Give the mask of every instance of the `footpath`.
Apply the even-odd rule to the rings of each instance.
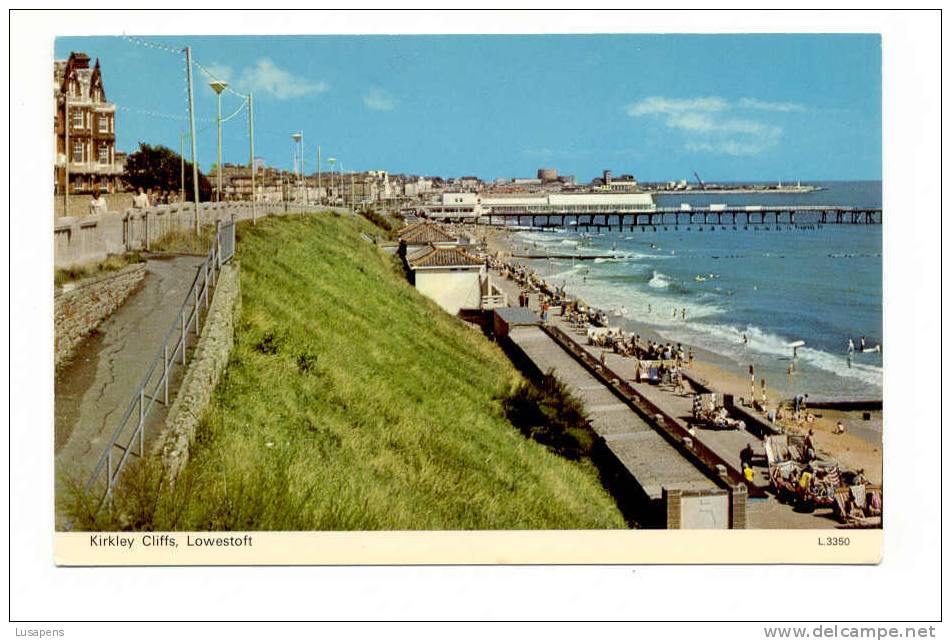
[[[195,255],[148,259],[147,273],[138,291],[134,293],[79,346],[70,362],[57,372],[55,383],[55,436],[54,443],[57,499],[62,498],[68,489],[68,478],[84,483],[92,473],[104,448],[167,333],[175,321],[182,302],[204,258]],[[166,409],[159,403],[147,422],[147,428],[164,422]],[[157,430],[146,429],[146,446]]]
[[[749,498],[747,506],[747,528],[788,529],[836,527],[837,521],[824,511],[813,513],[795,512],[792,507],[781,503],[770,494],[767,498]],[[679,395],[672,387],[651,385],[647,383],[634,383],[634,361],[609,351],[605,351],[605,363],[608,368],[624,377],[637,391],[683,426],[687,427],[689,418],[692,414],[692,397]],[[751,433],[741,430],[714,430],[700,429],[695,438],[721,457],[732,467],[741,471],[740,452],[749,442],[757,451],[762,451],[762,441]],[[553,310],[549,317],[549,324],[561,330],[595,358],[600,358],[601,348],[587,344],[586,337],[578,336],[575,330]],[[521,289],[518,284],[493,272],[493,283],[508,295],[509,301],[517,301]],[[756,476],[755,485],[764,488],[768,486],[768,477],[764,468],[755,467]],[[539,294],[531,293],[529,300],[529,307],[537,312],[539,307]]]

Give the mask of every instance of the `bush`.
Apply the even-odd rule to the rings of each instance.
[[[507,417],[522,433],[536,441],[545,445],[558,454],[572,460],[589,457],[594,443],[583,404],[570,393],[564,384],[549,371],[538,385],[525,381],[518,382],[501,401]]]
[[[138,252],[130,252],[122,254],[112,254],[102,261],[93,264],[65,269],[56,269],[54,275],[54,285],[59,286],[71,282],[120,270],[129,265],[145,261]]]
[[[384,215],[371,208],[364,208],[358,213],[376,226],[389,233],[394,231],[394,226],[390,220]]]
[[[173,253],[200,255],[208,254],[216,229],[212,224],[201,227],[200,233],[197,237],[193,229],[175,229],[168,232],[152,243],[150,247],[151,251]]]

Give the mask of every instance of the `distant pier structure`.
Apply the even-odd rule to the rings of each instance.
[[[419,206],[412,212],[435,220],[452,221],[470,221],[499,226],[517,226],[537,228],[614,229],[693,229],[697,230],[802,227],[820,227],[826,225],[881,225],[883,209],[875,207],[856,207],[832,205],[749,205],[743,206],[719,204],[697,207],[685,204],[678,207],[657,207],[650,193],[540,193],[521,195],[505,195],[466,193],[445,193],[440,203]]]
[[[687,210],[675,208],[660,208],[647,212],[638,212],[613,210],[593,211],[586,213],[568,213],[555,210],[543,212],[523,211],[488,212],[483,217],[486,224],[500,226],[523,226],[537,228],[619,229],[676,228],[747,229],[751,227],[820,227],[826,225],[882,225],[882,208],[789,205],[762,207],[730,207],[720,208],[698,207]]]

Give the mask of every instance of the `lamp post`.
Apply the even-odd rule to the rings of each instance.
[[[221,127],[222,123],[221,112],[221,94],[227,87],[229,83],[218,80],[214,80],[209,83],[211,87],[215,92],[217,97],[217,178],[216,201],[220,202],[221,198],[222,184],[222,175],[221,156],[222,140]]]
[[[302,193],[303,187],[303,178],[304,174],[303,169],[304,160],[303,153],[303,131],[292,134],[292,138],[297,144],[297,148],[296,153],[299,160],[298,191],[298,196],[299,206],[303,213],[303,205],[306,194],[305,189]]]
[[[331,177],[330,194],[331,206],[336,206],[336,200],[334,190],[334,166],[336,163],[336,157],[331,157],[327,160],[331,168]]]

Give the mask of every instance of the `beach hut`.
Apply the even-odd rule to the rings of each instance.
[[[488,280],[485,263],[459,246],[440,246],[432,244],[417,249],[405,255],[405,260],[411,275],[411,280],[418,291],[433,300],[449,313],[455,315],[462,309],[480,309],[484,291],[487,286]]]

